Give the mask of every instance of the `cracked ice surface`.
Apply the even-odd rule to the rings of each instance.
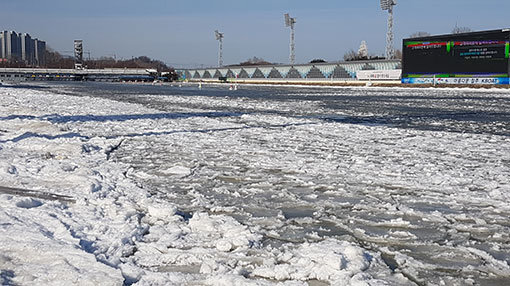
[[[504,91],[391,89],[331,89],[246,87],[233,93],[223,86],[198,89],[192,86],[176,87],[131,86],[106,84],[55,84],[43,89],[4,88],[0,90],[0,178],[2,186],[70,196],[75,202],[4,193],[0,198],[2,202],[0,233],[0,281],[13,284],[76,281],[147,285],[189,284],[208,285],[426,285],[504,284],[510,279],[509,192],[510,145],[508,141],[510,93]]]

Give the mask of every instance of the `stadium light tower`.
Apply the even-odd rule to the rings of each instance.
[[[217,39],[219,42],[219,48],[218,65],[219,67],[223,66],[223,43],[224,33],[221,33],[217,30],[215,30],[216,41]]]
[[[388,11],[389,14],[388,19],[387,44],[386,42],[386,53],[385,55],[387,59],[392,59],[394,56],[393,41],[394,37],[393,30],[393,6],[397,5],[396,0],[381,0],[381,7],[383,11]]]
[[[285,23],[286,27],[291,27],[290,44],[290,64],[294,65],[295,63],[295,28],[296,18],[291,18],[287,12],[284,16],[285,18]]]

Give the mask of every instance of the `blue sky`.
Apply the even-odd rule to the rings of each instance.
[[[0,12],[0,29],[29,33],[33,36],[47,41],[48,45],[55,50],[65,53],[73,49],[73,39],[84,39],[84,51],[89,51],[92,57],[113,56],[124,59],[144,55],[161,60],[175,66],[216,66],[218,45],[213,30],[218,29],[225,33],[224,48],[224,64],[238,63],[254,56],[273,62],[287,63],[289,51],[289,29],[284,26],[283,14],[288,13],[297,18],[296,29],[296,61],[302,64],[318,57],[330,61],[341,60],[348,50],[357,50],[362,40],[366,40],[370,54],[383,55],[385,46],[387,12],[380,11],[379,0],[360,0],[356,1],[326,0],[307,1],[297,0],[258,0],[254,1],[232,0],[148,0],[144,1],[126,0],[2,0]],[[510,0],[399,0],[395,10],[395,46],[399,49],[402,39],[417,31],[424,31],[434,34],[449,33],[455,25],[468,27],[474,30],[496,29],[510,27],[508,15]]]

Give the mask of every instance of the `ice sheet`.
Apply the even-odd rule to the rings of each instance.
[[[142,93],[103,95],[82,88],[69,92],[64,85],[46,90],[0,88],[0,179],[2,186],[27,190],[24,194],[1,194],[0,255],[0,280],[4,284],[44,283],[55,284],[70,282],[152,285],[380,285],[498,283],[508,281],[510,254],[508,228],[510,147],[505,120],[476,122],[458,116],[468,105],[480,112],[496,112],[488,91],[460,90],[328,89],[277,89],[278,99],[250,96],[258,93],[269,94],[272,89],[244,91],[243,96],[219,96],[223,91],[169,89],[167,94]],[[411,116],[401,120],[381,110],[355,107],[339,111],[331,104],[347,106],[355,96],[408,97],[420,101],[432,98],[431,104],[459,111],[456,116]],[[69,200],[50,199],[42,194],[73,198]],[[503,103],[509,96],[498,91],[495,95]],[[331,103],[327,98],[342,98]]]

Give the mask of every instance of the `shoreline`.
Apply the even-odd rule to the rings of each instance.
[[[298,80],[294,81],[290,80],[238,80],[230,79],[225,82],[214,79],[208,80],[200,79],[202,80],[188,80],[183,83],[200,84],[229,84],[252,85],[284,86],[299,86],[322,87],[378,87],[389,88],[393,87],[404,88],[463,88],[486,89],[497,89],[510,90],[510,85],[498,85],[488,84],[484,85],[454,84],[405,84],[398,81],[360,81],[356,80],[348,81],[304,81]]]

